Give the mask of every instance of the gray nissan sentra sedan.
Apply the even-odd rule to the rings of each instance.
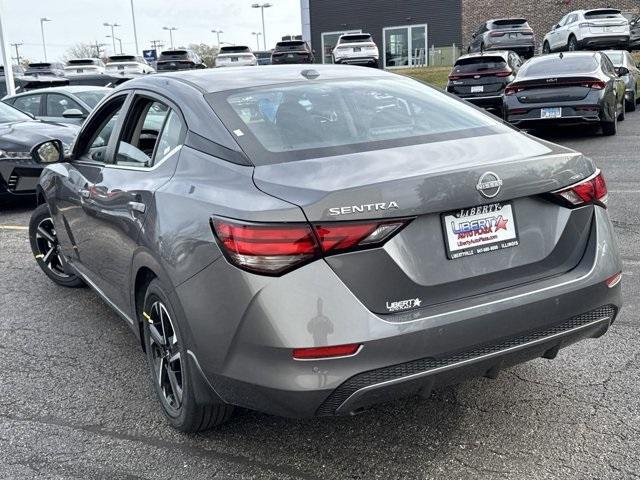
[[[606,183],[595,163],[580,153],[528,136],[476,108],[411,79],[373,69],[345,66],[287,66],[192,71],[151,76],[129,81],[101,102],[85,122],[67,159],[54,139],[34,147],[34,159],[47,165],[39,181],[39,203],[30,223],[30,241],[38,264],[55,283],[72,287],[88,284],[132,327],[148,357],[150,377],[169,422],[183,432],[210,428],[228,418],[234,405],[290,417],[353,414],[377,403],[412,395],[428,396],[433,388],[474,376],[495,377],[503,368],[538,357],[554,358],[561,347],[606,333],[621,307],[621,264],[608,212]]]

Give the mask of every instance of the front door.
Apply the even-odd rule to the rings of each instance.
[[[138,244],[138,237],[148,215],[153,209],[153,193],[171,178],[175,170],[185,133],[184,121],[176,108],[172,108],[169,102],[154,94],[131,94],[120,110],[112,115],[105,125],[113,124],[105,150],[101,140],[92,139],[86,152],[81,152],[77,160],[71,163],[77,196],[76,200],[80,208],[69,226],[74,243],[76,267],[90,279],[116,306],[125,311],[130,311],[130,284],[132,259]],[[105,152],[96,162],[93,157],[100,148]],[[95,138],[101,138],[99,130]]]

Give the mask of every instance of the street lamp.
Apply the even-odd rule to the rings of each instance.
[[[114,54],[116,53],[115,40],[114,28],[121,26],[119,25],[121,24],[104,22],[102,26],[110,27],[111,29],[111,34],[113,50]]]
[[[135,16],[134,5],[133,0],[131,0],[130,5],[131,3],[131,11],[133,24],[133,28],[135,45],[135,54],[137,55],[139,54],[139,50],[137,32]]]
[[[260,32],[251,32],[253,33],[251,34],[256,36],[257,50],[259,50],[259,36],[263,34]]]
[[[169,27],[165,26],[164,25],[163,30],[168,30],[170,34],[171,49],[173,50],[174,48],[173,36],[172,32],[178,29],[177,27]]]
[[[46,46],[44,30],[44,23],[47,22],[51,22],[52,20],[48,18],[44,17],[42,17],[41,19],[40,17],[41,29],[42,43],[44,55],[44,59],[46,63],[47,57]]]
[[[263,44],[265,52],[267,50],[266,45],[265,21],[264,16],[264,9],[267,8],[271,7],[273,5],[270,3],[263,3],[261,4],[257,3],[253,3],[255,4],[251,4],[252,8],[260,8],[261,10],[262,22],[262,28]]]
[[[113,37],[110,35],[106,35],[107,38],[113,38],[113,39],[118,41],[119,42],[120,50],[120,54],[123,55],[122,42],[122,40],[121,39],[117,37]]]
[[[220,34],[225,33],[221,30],[217,30],[213,29],[215,30],[211,30],[211,32],[216,34],[217,38],[217,44],[219,48],[220,46]]]

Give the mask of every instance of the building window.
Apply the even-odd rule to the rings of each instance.
[[[362,33],[361,29],[356,30],[351,30],[331,32],[324,32],[321,34],[322,52],[322,63],[329,64],[334,63],[332,53],[341,35],[348,34]]]
[[[387,27],[383,29],[383,50],[384,62],[383,64],[385,68],[396,68],[426,65],[427,45],[427,24],[415,25],[391,27]]]

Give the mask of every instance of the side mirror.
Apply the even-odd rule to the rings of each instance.
[[[74,108],[70,109],[68,109],[64,111],[62,115],[64,118],[75,119],[81,118],[85,118],[85,115],[81,110]]]
[[[36,163],[43,164],[50,164],[64,161],[64,150],[62,142],[59,140],[49,140],[36,145],[32,148],[31,153],[32,157]]]
[[[472,38],[476,38],[477,34],[474,32],[471,36]]]
[[[618,76],[622,76],[621,77],[629,74],[630,73],[628,69],[629,68],[627,68],[623,66],[619,66],[621,67],[616,67],[615,70]]]
[[[553,24],[552,30],[557,30],[555,29],[559,28],[559,24],[555,24],[554,26]]]

